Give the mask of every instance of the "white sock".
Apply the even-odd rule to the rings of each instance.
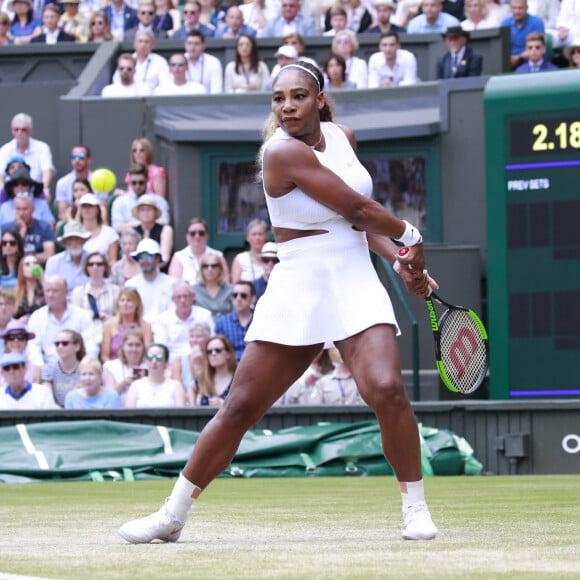
[[[193,509],[193,495],[197,496],[202,491],[199,487],[192,483],[182,474],[180,474],[166,503],[166,508],[180,523],[185,523],[188,515]]]
[[[425,502],[424,487],[423,479],[415,482],[399,482],[403,505],[403,510],[405,510],[416,504]]]

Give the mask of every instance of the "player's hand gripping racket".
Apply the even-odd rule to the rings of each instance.
[[[488,339],[486,329],[478,316],[472,310],[447,303],[431,290],[430,294],[426,299],[426,303],[429,314],[435,341],[436,364],[440,375],[447,388],[454,392],[465,394],[473,393],[482,383],[485,378],[489,366]],[[433,299],[447,308],[439,320],[433,304]]]

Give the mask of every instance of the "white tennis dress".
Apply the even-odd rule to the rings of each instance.
[[[366,234],[353,229],[351,224],[334,211],[315,200],[297,187],[282,197],[273,198],[265,191],[272,226],[305,230],[319,229],[328,230],[326,234],[307,236],[278,244],[278,263],[272,271],[265,294],[258,301],[252,323],[246,335],[246,342],[258,340],[294,346],[315,344],[341,340],[354,335],[376,324],[385,323],[397,326],[392,304],[371,263]],[[321,123],[326,145],[325,152],[314,151],[320,162],[334,172],[353,189],[368,197],[372,194],[372,181],[369,174],[359,161],[344,132],[333,123]],[[279,128],[266,144],[266,148],[276,140],[293,138]]]

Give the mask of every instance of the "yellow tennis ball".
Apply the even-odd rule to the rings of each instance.
[[[90,183],[94,191],[98,193],[108,193],[114,189],[116,184],[116,175],[109,169],[103,167],[92,172],[90,179]]]

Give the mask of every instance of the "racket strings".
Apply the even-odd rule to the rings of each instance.
[[[442,318],[440,325],[440,335],[441,357],[445,370],[449,378],[458,391],[464,394],[472,392],[480,385],[484,378],[487,370],[487,344],[481,333],[477,323],[467,311],[457,310],[449,310]]]

